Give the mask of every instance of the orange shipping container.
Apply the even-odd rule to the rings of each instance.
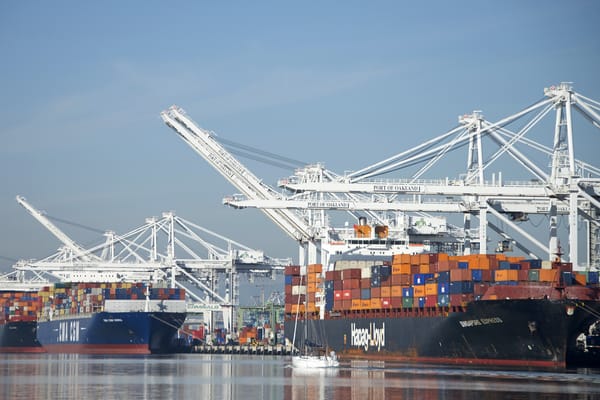
[[[391,297],[391,286],[382,286],[381,289],[380,293],[381,297]]]
[[[450,269],[450,265],[448,261],[449,260],[441,260],[437,262],[438,267],[438,271],[449,271]]]
[[[456,282],[461,281],[468,281],[472,280],[472,274],[471,270],[465,269],[451,269],[450,272],[450,281]]]
[[[424,297],[425,295],[425,285],[413,285],[413,295],[415,298],[418,297]]]
[[[370,307],[368,308],[375,309],[380,309],[382,304],[381,303],[381,299],[379,298],[373,298],[369,300],[370,302]]]
[[[395,254],[392,260],[393,264],[399,263],[410,264],[411,256],[408,254]]]
[[[561,271],[554,269],[540,269],[539,272],[539,281],[544,282],[553,282],[558,281],[559,273]]]
[[[426,296],[431,295],[437,295],[438,293],[438,284],[436,283],[426,283],[425,286],[425,294]]]
[[[494,275],[495,281],[517,281],[518,279],[518,270],[495,270]]]
[[[395,285],[391,287],[391,296],[389,297],[402,297],[402,286]],[[384,297],[386,296],[382,296],[380,297]]]
[[[312,273],[318,273],[318,274],[322,273],[322,264],[310,264],[309,266],[308,264],[307,270],[309,274]]]
[[[587,283],[586,275],[581,273],[573,272],[573,276],[576,282],[581,285],[586,285]]]
[[[403,263],[401,264],[392,264],[392,275],[409,274],[411,273],[411,264],[409,263]]]

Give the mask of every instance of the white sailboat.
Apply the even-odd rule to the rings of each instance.
[[[322,354],[314,354],[309,346],[308,333],[308,328],[309,320],[305,316],[304,321],[304,333],[303,338],[304,342],[301,346],[300,352],[292,354],[292,367],[300,369],[331,368],[339,367],[339,362],[334,351],[327,352],[327,348]],[[292,344],[292,348],[295,350],[297,326],[299,315],[299,306],[295,318],[294,332]],[[298,305],[300,301],[298,300]]]

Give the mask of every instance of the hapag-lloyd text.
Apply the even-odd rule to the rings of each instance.
[[[351,323],[351,346],[362,347],[366,352],[371,347],[376,347],[378,352],[383,347],[385,347],[385,323],[382,323],[381,328],[376,328],[375,323],[370,323],[368,328],[357,328],[355,323]]]

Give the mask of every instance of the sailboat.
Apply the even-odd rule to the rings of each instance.
[[[334,368],[339,366],[339,362],[334,351],[327,352],[327,347],[320,353],[315,353],[308,336],[308,325],[311,321],[306,316],[305,312],[303,324],[304,328],[303,343],[299,352],[292,355],[292,367],[300,369],[329,368]],[[292,348],[295,349],[297,327],[299,316],[299,306],[295,318],[294,333],[293,337]],[[300,301],[300,297],[299,295],[298,305]]]

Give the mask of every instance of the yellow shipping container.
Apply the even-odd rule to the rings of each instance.
[[[373,309],[378,309],[382,308],[381,299],[379,298],[374,298],[370,299],[370,308]]]
[[[360,310],[364,308],[362,308],[361,299],[352,299],[351,305],[351,309],[356,310]]]

